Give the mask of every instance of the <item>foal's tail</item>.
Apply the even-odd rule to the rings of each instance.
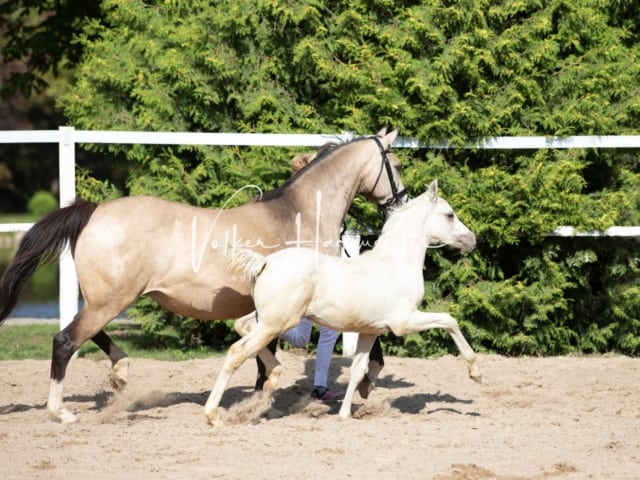
[[[20,242],[16,255],[6,269],[0,279],[0,323],[1,325],[13,309],[21,292],[30,278],[41,263],[49,262],[55,260],[68,242],[73,253],[77,239],[81,232],[88,222],[98,204],[77,199],[72,205],[57,210],[49,214],[35,224],[24,236]]]
[[[218,249],[218,253],[223,259],[227,268],[234,273],[249,275],[252,284],[265,267],[267,262],[267,258],[259,253],[245,248],[236,248],[227,245]]]

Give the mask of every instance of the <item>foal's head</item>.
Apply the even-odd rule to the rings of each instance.
[[[447,245],[468,252],[474,249],[476,244],[476,236],[460,221],[449,203],[438,195],[438,184],[436,179],[429,186],[428,190],[421,195],[427,204],[428,211],[424,226],[426,239],[429,245]]]

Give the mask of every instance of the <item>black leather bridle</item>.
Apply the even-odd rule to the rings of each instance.
[[[380,170],[376,180],[371,190],[373,193],[382,175],[383,169],[386,171],[390,184],[392,192],[392,196],[385,202],[379,205],[380,210],[384,210],[395,204],[403,201],[407,195],[406,189],[399,191],[393,177],[393,173],[388,154],[391,150],[385,148],[380,140],[377,136],[371,137],[376,143],[380,151],[382,159]]]
[[[402,203],[408,201],[408,194],[405,188],[399,192],[397,186],[394,181],[393,170],[388,155],[391,151],[391,149],[385,149],[378,136],[373,136],[371,137],[365,137],[375,140],[381,154],[382,160],[380,170],[371,190],[372,193],[377,186],[382,176],[383,171],[386,171],[390,184],[392,192],[392,196],[382,204],[378,205],[379,212],[383,220],[386,215],[387,210],[398,203]],[[366,223],[363,218],[350,209],[349,215],[362,225],[366,226]],[[347,225],[343,224],[341,234],[345,231]],[[345,250],[347,257],[351,256]]]

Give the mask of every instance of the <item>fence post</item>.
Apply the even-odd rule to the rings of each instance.
[[[60,330],[64,329],[74,318],[78,311],[78,302],[79,292],[77,276],[69,244],[61,252],[59,267],[59,298],[60,320]],[[75,153],[74,128],[63,126],[58,128],[60,133],[59,146],[59,204],[61,208],[70,205],[75,199],[76,194],[75,175]]]
[[[342,257],[354,257],[359,255],[360,249],[360,243],[361,237],[357,232],[349,231],[345,231],[341,238],[342,242]],[[351,357],[355,354],[358,337],[358,333],[352,332],[343,332],[342,337],[342,344],[343,356]]]

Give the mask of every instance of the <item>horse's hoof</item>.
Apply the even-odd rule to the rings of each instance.
[[[123,391],[128,383],[128,378],[130,359],[126,357],[119,360],[113,364],[111,372],[109,375],[109,381],[112,388],[117,391]]]
[[[480,384],[484,383],[483,382],[483,377],[482,373],[478,372],[474,372],[476,373],[470,373],[470,378],[474,381]]]
[[[374,385],[368,375],[365,375],[357,387],[359,395],[364,399],[367,399],[370,393],[374,389]]]
[[[109,383],[112,389],[118,392],[120,392],[124,390],[127,384],[127,380],[123,379],[114,373],[109,374]]]

